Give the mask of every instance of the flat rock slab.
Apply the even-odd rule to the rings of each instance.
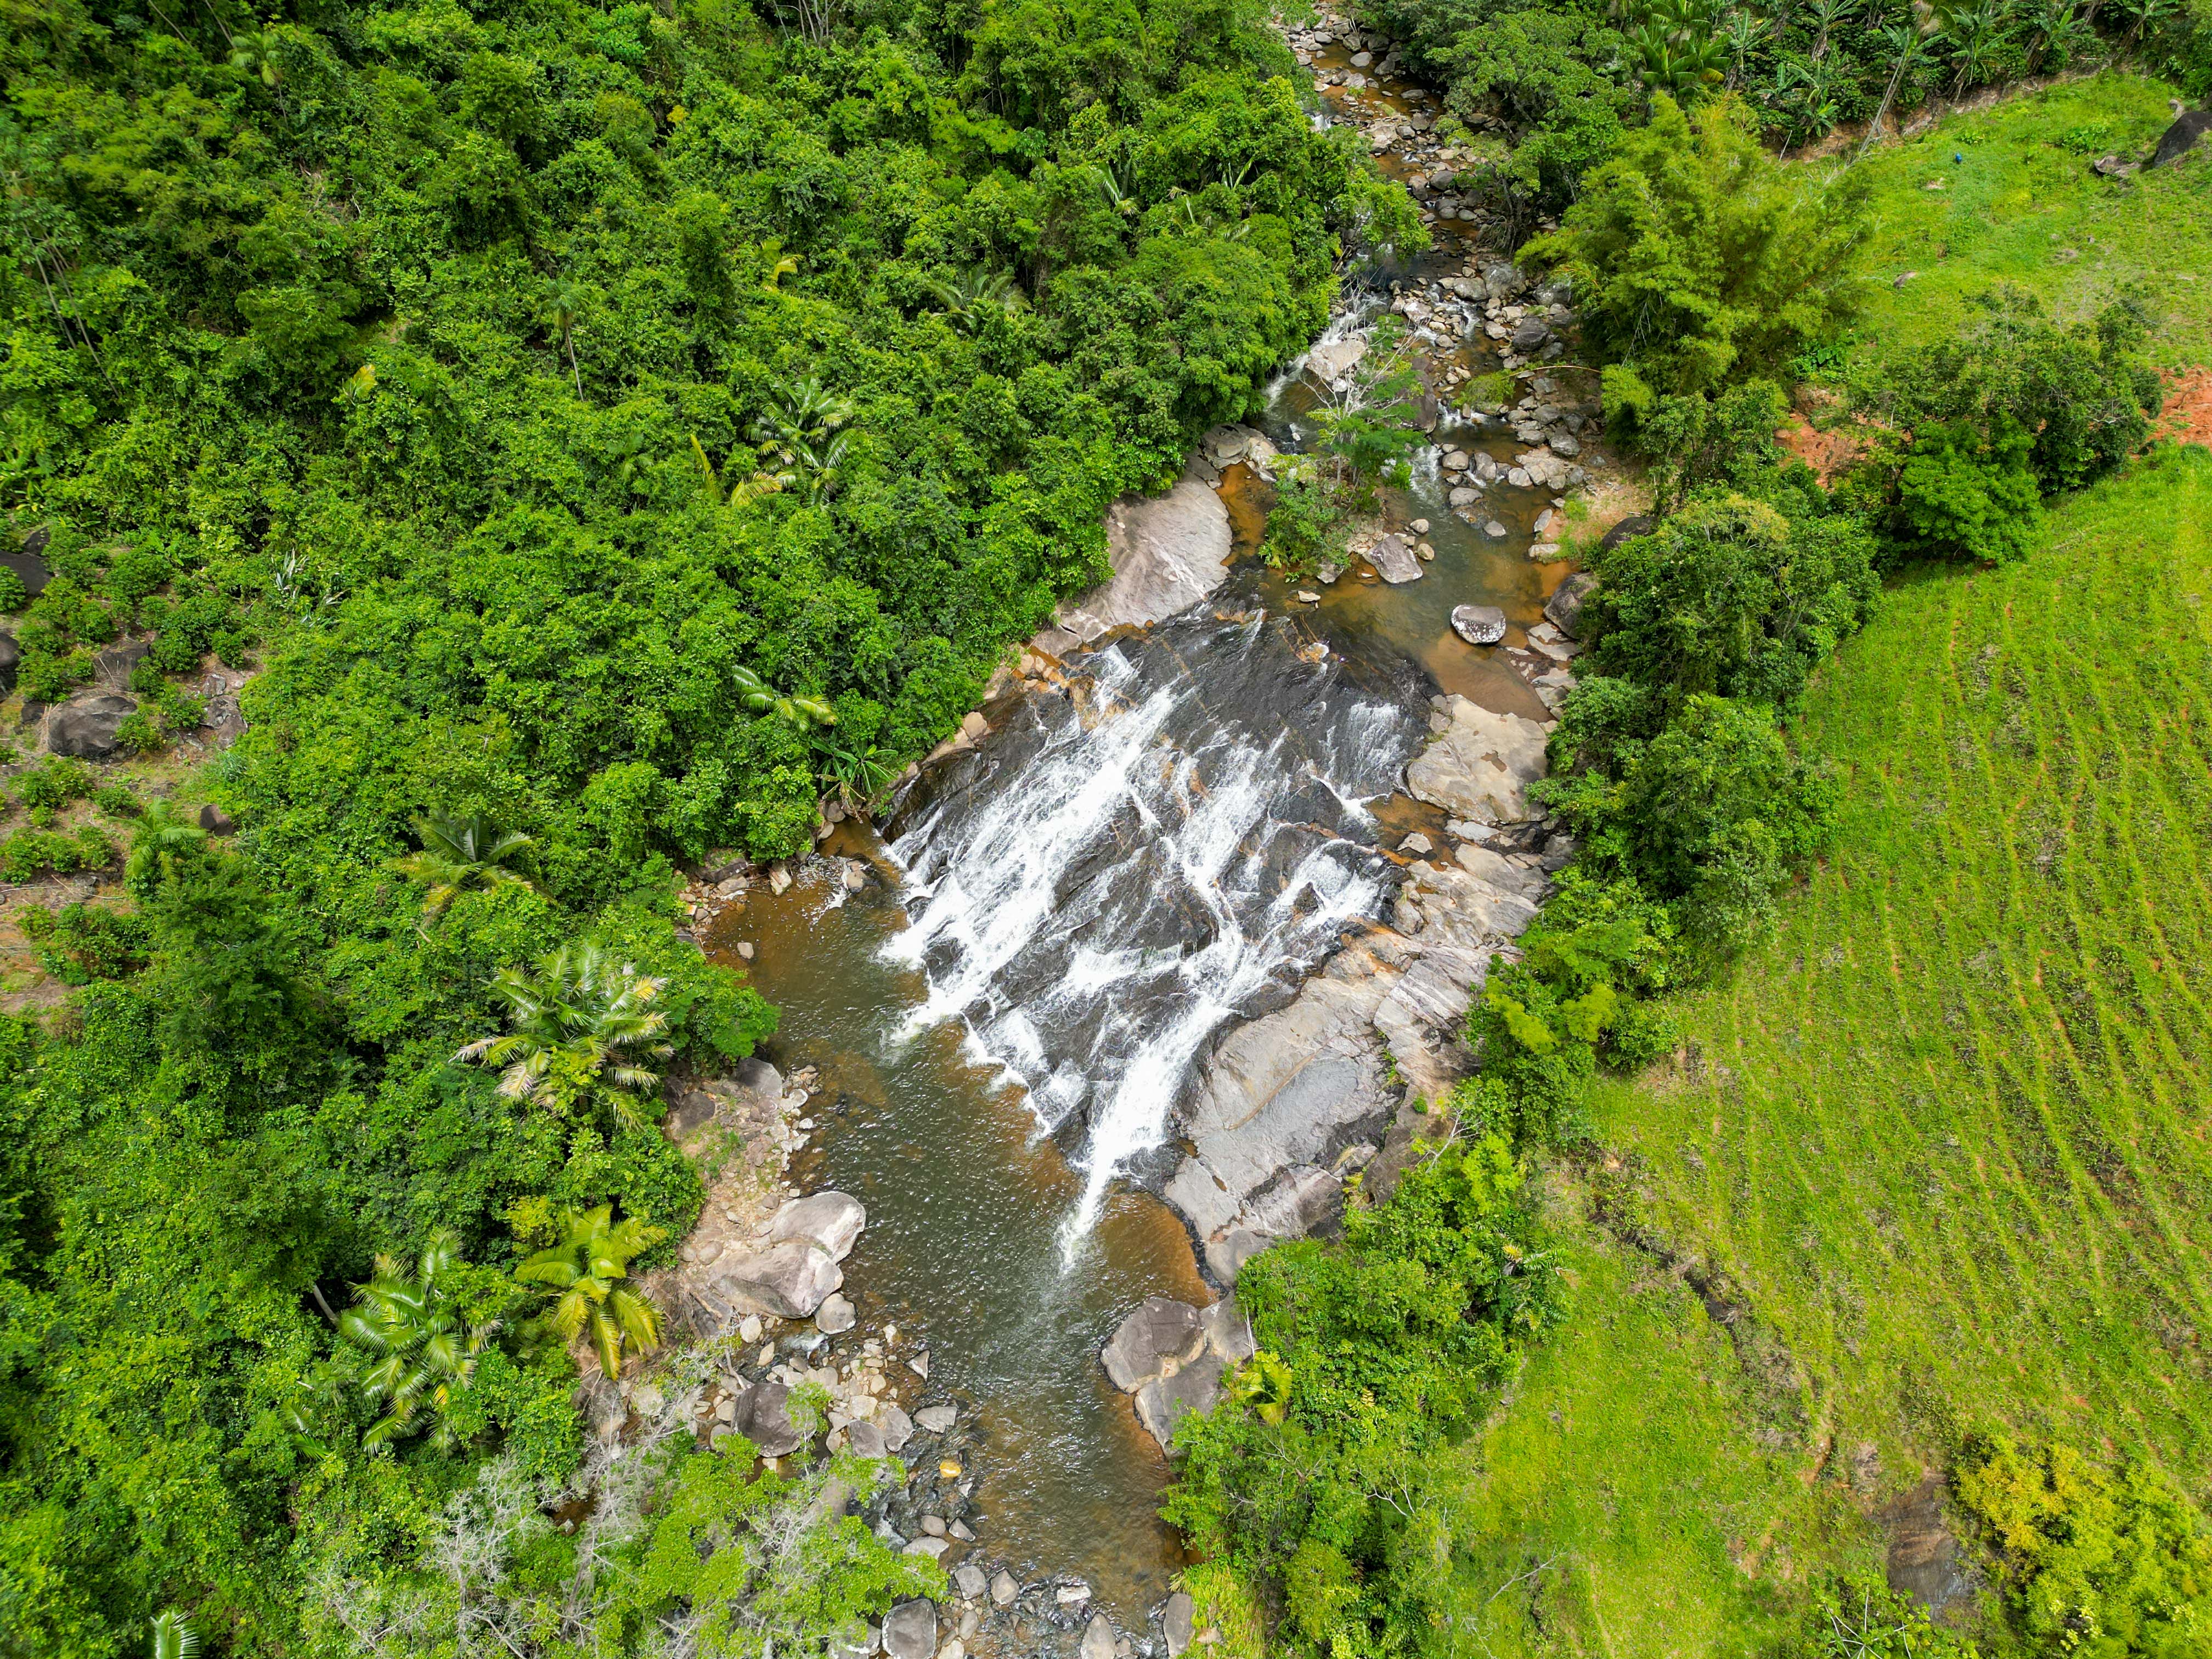
[[[1165,1297],[1149,1297],[1126,1317],[1101,1352],[1102,1362],[1114,1384],[1124,1393],[1133,1393],[1149,1382],[1170,1374],[1198,1357],[1206,1345],[1206,1333],[1198,1308]]]
[[[1425,574],[1419,557],[1413,546],[1401,537],[1393,534],[1382,537],[1366,556],[1377,572],[1387,583],[1397,585],[1420,579]]]
[[[1056,655],[1121,626],[1145,626],[1180,612],[1212,592],[1225,578],[1233,543],[1226,507],[1212,487],[1188,475],[1163,497],[1124,497],[1109,507],[1107,517],[1109,556],[1114,574],[1109,580],[1067,603],[1058,614],[1057,625],[1036,636],[1036,647]]]
[[[1449,724],[1431,745],[1407,766],[1407,791],[1417,799],[1445,809],[1453,817],[1485,823],[1521,823],[1534,816],[1526,797],[1527,787],[1545,776],[1547,727],[1520,715],[1488,710],[1456,694],[1448,700]]]
[[[1455,608],[1450,616],[1450,623],[1455,633],[1468,644],[1477,646],[1492,645],[1503,639],[1508,622],[1501,607],[1488,605],[1463,605]]]

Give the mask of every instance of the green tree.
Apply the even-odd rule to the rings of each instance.
[[[511,1032],[478,1038],[456,1053],[454,1061],[502,1067],[499,1092],[563,1112],[595,1101],[609,1105],[621,1126],[635,1131],[648,1126],[643,1099],[659,1086],[660,1074],[641,1062],[672,1056],[666,1017],[652,1005],[665,981],[640,973],[597,944],[564,945],[541,961],[534,975],[515,968],[503,969],[491,985],[492,994],[508,1006]]]
[[[484,814],[451,815],[434,813],[414,821],[422,849],[394,861],[396,869],[427,887],[422,908],[428,916],[441,914],[465,891],[489,891],[508,884],[534,890],[533,883],[513,866],[521,854],[535,845],[532,838],[518,831],[505,830]]]
[[[412,1273],[395,1255],[378,1255],[372,1279],[357,1287],[356,1304],[339,1317],[339,1335],[361,1353],[351,1368],[351,1378],[368,1401],[385,1407],[385,1413],[363,1436],[363,1445],[374,1450],[428,1427],[431,1447],[449,1454],[459,1444],[449,1422],[457,1392],[466,1388],[499,1326],[495,1321],[468,1322],[461,1314],[450,1281],[459,1263],[459,1239],[450,1230],[439,1230],[427,1242]],[[427,1407],[428,1423],[416,1420]]]
[[[545,283],[541,300],[542,313],[553,330],[570,363],[574,389],[581,398],[580,378],[574,342],[574,331],[576,319],[587,296],[580,284],[564,277],[556,277]]]
[[[528,1258],[516,1271],[520,1280],[549,1287],[556,1297],[543,1318],[545,1328],[566,1343],[588,1329],[590,1346],[607,1378],[618,1376],[626,1343],[633,1352],[649,1352],[659,1344],[659,1316],[651,1303],[623,1285],[631,1261],[667,1236],[666,1230],[648,1225],[635,1216],[614,1224],[609,1205],[586,1212],[564,1211],[556,1218],[560,1241]]]
[[[1717,98],[1686,113],[1670,97],[1656,94],[1650,125],[1626,134],[1613,159],[1592,172],[1559,229],[1524,246],[1524,258],[1568,273],[1582,303],[1586,331],[1610,364],[1606,399],[1612,412],[1639,416],[1661,392],[1712,392],[1736,380],[1775,369],[1811,343],[1829,337],[1856,314],[1864,289],[1853,257],[1869,233],[1860,185],[1817,185],[1783,168],[1761,149],[1748,112],[1735,97]]]

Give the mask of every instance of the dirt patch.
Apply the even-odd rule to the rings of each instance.
[[[1825,431],[1816,428],[1801,414],[1793,413],[1776,434],[1777,440],[1786,452],[1810,467],[1823,487],[1829,486],[1860,460],[1872,447],[1871,435],[1849,424]]]
[[[2212,448],[2212,368],[2197,366],[2179,375],[2165,374],[2166,401],[2160,420],[2154,429],[2154,436]]]
[[[1962,1612],[1970,1608],[1981,1586],[1943,1516],[1942,1498],[1948,1483],[1941,1473],[1930,1473],[1912,1490],[1884,1506],[1877,1515],[1890,1534],[1885,1574],[1892,1589],[1914,1598],[1940,1618],[1955,1608]]]

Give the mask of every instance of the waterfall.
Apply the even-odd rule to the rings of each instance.
[[[1063,1260],[1071,1258],[1118,1172],[1165,1140],[1210,1041],[1224,1023],[1281,997],[1334,946],[1346,924],[1381,907],[1394,869],[1374,848],[1364,803],[1393,787],[1425,713],[1411,684],[1362,684],[1340,659],[1310,659],[1290,622],[1188,617],[1082,659],[1086,696],[1024,695],[976,752],[949,765],[939,793],[898,828],[890,850],[906,872],[909,927],[889,946],[924,971],[929,994],[910,1026],[961,1020],[975,1044],[1025,1085],[1042,1132],[1079,1142],[1084,1195],[1062,1231]]]

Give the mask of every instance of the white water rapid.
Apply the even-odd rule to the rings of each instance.
[[[1284,620],[1223,623],[1209,618],[1177,622],[1081,659],[1087,696],[1030,692],[1010,707],[977,751],[946,763],[931,799],[902,824],[890,852],[907,871],[910,926],[890,947],[924,969],[931,994],[912,1025],[963,1020],[973,1042],[1027,1086],[1041,1130],[1079,1148],[1084,1194],[1062,1232],[1063,1260],[1071,1260],[1115,1176],[1164,1141],[1197,1063],[1223,1023],[1284,1000],[1354,918],[1376,913],[1391,877],[1361,803],[1390,789],[1425,712],[1409,686],[1354,685],[1340,660],[1308,661],[1293,626]]]

